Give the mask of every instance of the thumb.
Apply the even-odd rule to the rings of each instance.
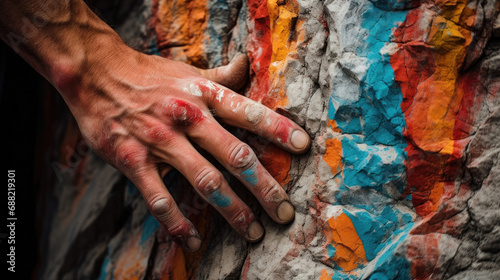
[[[198,70],[202,76],[226,87],[234,91],[241,89],[246,83],[248,79],[248,72],[249,64],[248,57],[242,53],[236,55],[228,65],[227,65],[212,69],[198,69]]]

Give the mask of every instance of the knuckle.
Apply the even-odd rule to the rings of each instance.
[[[175,206],[172,200],[166,197],[160,196],[151,201],[150,205],[149,205],[152,213],[160,223],[165,223],[174,213]]]
[[[223,181],[222,174],[214,170],[210,169],[207,168],[198,174],[195,181],[195,188],[197,188],[203,195],[208,196],[216,191],[220,189],[221,186]]]
[[[56,87],[61,90],[65,90],[69,88],[75,84],[78,80],[78,74],[76,69],[73,64],[69,60],[63,59],[59,59],[53,63],[49,70],[53,74],[52,77],[54,77],[54,83]]]
[[[94,150],[105,158],[113,158],[110,156],[115,149],[114,146],[114,142],[109,135],[105,134],[101,132],[102,133],[98,133],[92,138],[97,140],[93,141],[92,141]]]
[[[147,138],[149,142],[153,142],[157,143],[161,142],[163,143],[169,140],[169,134],[167,129],[163,126],[155,125],[157,126],[151,126],[147,128],[146,128],[145,132],[146,138]]]
[[[244,208],[239,211],[235,212],[231,217],[229,221],[229,223],[233,224],[237,228],[246,226],[252,222],[254,218],[253,213],[248,209]]]
[[[147,143],[164,143],[169,141],[173,137],[172,132],[164,123],[155,118],[145,117],[141,122],[137,124],[137,135],[139,138]]]
[[[266,111],[266,110],[263,105],[255,102],[252,102],[245,107],[245,116],[247,120],[248,121],[252,124],[254,125],[258,125],[264,118]]]
[[[282,200],[286,198],[286,194],[281,186],[277,185],[278,184],[274,184],[270,186],[262,189],[261,193],[264,201],[269,202],[277,202]]]
[[[203,96],[205,100],[208,104],[212,104],[217,101],[221,101],[218,98],[222,89],[215,83],[209,80],[199,80],[193,83],[194,87],[199,89]],[[211,71],[214,70],[213,68]]]
[[[180,99],[170,99],[167,101],[166,108],[168,117],[172,118],[174,122],[180,125],[187,126],[201,122],[205,117],[203,113],[200,108],[196,105],[190,102]]]
[[[122,144],[117,148],[116,153],[116,161],[117,165],[124,167],[132,167],[136,166],[144,161],[146,157],[146,153],[143,148],[133,144]]]
[[[184,238],[191,236],[196,235],[196,231],[194,229],[193,231],[193,226],[191,223],[187,222],[181,222],[177,224],[175,224],[166,228],[167,233],[174,239],[181,240]]]
[[[228,160],[229,163],[231,167],[237,169],[244,168],[248,166],[251,166],[256,160],[256,156],[254,152],[247,144],[243,143],[239,143],[233,148],[232,149],[229,155]]]

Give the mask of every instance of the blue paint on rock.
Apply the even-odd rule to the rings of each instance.
[[[101,266],[101,269],[100,274],[98,278],[100,280],[113,280],[114,278],[114,268],[111,268],[111,272],[110,270],[109,273],[107,271],[109,268],[111,260],[110,249],[109,245],[107,249],[106,255]]]
[[[335,249],[332,244],[328,244],[326,247],[328,254],[328,256],[331,260],[335,255],[336,251],[336,247]]]
[[[104,260],[101,266],[101,269],[100,274],[98,279],[100,280],[104,280],[108,279],[108,275],[106,271],[110,261],[109,255],[107,255]]]
[[[366,145],[357,137],[350,138],[346,137],[341,140],[343,152],[343,157],[342,159],[344,168],[343,172],[344,176],[344,184],[349,187],[356,186],[363,188],[370,188],[383,193],[383,185],[388,182],[396,181],[405,170],[404,159],[404,150],[396,148],[397,157],[388,163],[383,161],[381,157],[385,152],[379,147],[375,145]]]
[[[369,261],[373,260],[386,244],[385,243],[393,233],[399,226],[398,214],[402,214],[398,211],[398,213],[389,206],[386,206],[378,216],[364,211],[353,213],[345,210],[343,211],[351,220],[363,244],[367,260]]]
[[[142,230],[140,240],[140,245],[141,245],[151,237],[161,224],[154,218],[152,214],[148,214],[142,226]]]
[[[376,262],[368,279],[410,279],[409,264],[402,254],[396,253],[399,244],[403,242],[412,224],[412,217],[391,206],[401,197],[392,197],[384,187],[389,183],[396,186],[401,193],[406,183],[401,180],[406,169],[405,165],[406,155],[404,150],[407,144],[403,136],[405,124],[404,114],[401,110],[402,94],[390,63],[390,54],[385,50],[390,42],[393,30],[404,21],[407,13],[404,9],[413,5],[414,1],[386,0],[365,1],[362,8],[364,11],[361,23],[362,30],[359,35],[358,44],[354,50],[359,57],[366,58],[368,66],[364,76],[359,80],[359,96],[352,94],[349,98],[334,90],[330,98],[328,113],[328,117],[335,121],[342,134],[339,138],[342,144],[343,180],[336,195],[337,204],[351,206],[350,211],[343,211],[351,220],[363,244],[367,260]],[[332,279],[345,279],[356,274],[351,272],[342,273],[337,271]],[[353,87],[357,83],[353,79]],[[329,256],[331,251],[327,246]]]
[[[238,13],[242,4],[241,1],[217,0],[208,0],[207,3],[208,14],[207,27],[205,31],[204,49],[209,63],[209,68],[221,66],[224,64],[224,54],[228,52],[227,48],[233,32],[232,32],[238,20]]]
[[[346,105],[342,105],[336,110],[335,117],[336,122],[338,126],[342,131],[343,133],[352,134],[360,134],[363,132],[361,123],[362,117],[362,110],[359,106]]]
[[[403,280],[411,279],[410,274],[410,262],[404,257],[403,252],[398,252],[399,246],[404,246],[403,242],[406,238],[413,225],[412,222],[405,227],[394,232],[394,238],[387,242],[387,249],[379,258],[376,262],[375,266],[370,274],[366,279],[379,280],[385,279],[390,280],[394,279]]]

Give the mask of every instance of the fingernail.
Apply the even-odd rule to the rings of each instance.
[[[190,237],[186,242],[186,244],[189,250],[191,250],[193,252],[199,250],[201,246],[202,241],[199,238],[195,237]]]
[[[308,145],[309,141],[309,136],[304,132],[300,130],[294,130],[291,136],[291,143],[294,147],[298,149],[302,149],[306,147]]]
[[[264,234],[264,229],[261,224],[257,221],[253,221],[249,226],[248,229],[248,233],[249,241],[252,242],[257,242],[261,240]]]
[[[282,201],[284,202],[281,202],[277,209],[277,216],[280,221],[285,224],[290,222],[294,219],[295,215],[295,210],[292,204],[287,201]]]

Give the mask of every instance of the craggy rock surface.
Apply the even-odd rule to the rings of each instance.
[[[192,192],[180,175],[172,171],[164,181],[185,213],[201,231],[205,245],[199,253],[187,253],[171,242],[151,215],[136,188],[114,169],[85,149],[72,120],[56,122],[60,138],[47,155],[46,186],[38,207],[42,210],[39,279],[449,279],[500,279],[500,91],[500,2],[488,0],[142,0],[118,11],[114,25],[127,43],[141,51],[187,62],[200,67],[213,67],[225,64],[238,52],[247,53],[251,62],[250,83],[242,93],[290,117],[305,127],[313,138],[313,145],[308,155],[291,157],[258,137],[238,130],[233,131],[253,146],[266,166],[288,191],[297,211],[296,220],[289,226],[275,225],[233,177],[230,182],[260,215],[267,232],[261,244],[249,245],[236,235],[217,213]]]

